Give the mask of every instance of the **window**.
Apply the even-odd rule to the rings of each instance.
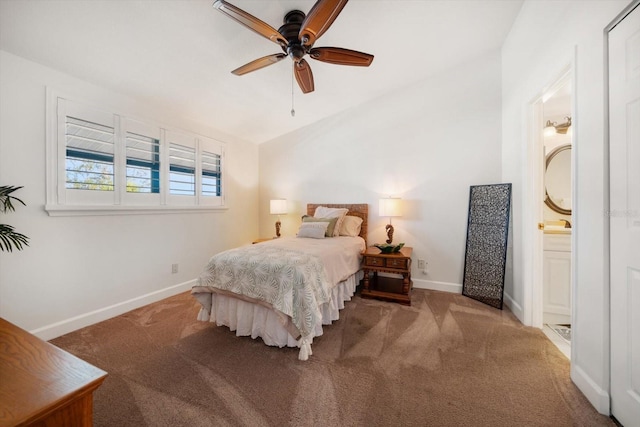
[[[202,153],[202,187],[201,191],[203,196],[207,197],[214,196],[221,196],[221,155],[204,151]]]
[[[197,169],[198,179],[196,183],[199,189],[199,205],[215,205],[219,199],[223,196],[223,182],[224,158],[223,153],[220,149],[220,145],[216,140],[202,137],[198,137],[198,147],[200,155]]]
[[[50,215],[72,215],[98,213],[133,213],[138,210],[160,210],[207,209],[224,207],[223,169],[224,145],[218,141],[188,132],[177,132],[164,126],[131,118],[121,114],[101,110],[56,95],[48,89],[47,174],[47,210]]]
[[[114,191],[114,128],[71,117],[66,117],[65,129],[66,155],[65,169],[66,173],[66,189],[74,189],[104,191]]]
[[[160,140],[150,137],[136,134],[131,132],[126,132],[126,191],[129,193],[160,193]]]
[[[195,196],[195,168],[196,164],[195,159],[195,148],[183,146],[175,143],[170,143],[170,159],[169,190],[171,195],[180,195]]]

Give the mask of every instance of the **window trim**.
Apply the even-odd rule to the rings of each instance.
[[[226,201],[226,172],[224,165],[226,146],[224,142],[186,130],[177,129],[148,119],[140,119],[132,115],[108,108],[100,108],[78,97],[69,96],[47,86],[46,91],[46,173],[46,201],[44,209],[51,216],[119,215],[218,212],[227,210]],[[87,193],[100,193],[96,191],[67,189],[65,168],[66,158],[66,143],[64,126],[60,126],[60,116],[66,117],[68,105],[88,111],[94,111],[107,117],[113,117],[113,126],[115,130],[114,176],[116,180],[115,190],[106,196]],[[147,136],[160,140],[160,193],[139,193],[126,191],[126,132],[140,134],[139,129],[157,129]],[[195,184],[196,192],[195,196],[181,196],[184,203],[177,203],[175,196],[169,194],[169,134],[180,134],[193,141],[196,152]],[[221,196],[201,196],[201,141],[211,142],[215,147],[214,153],[220,155],[221,169],[220,178]]]

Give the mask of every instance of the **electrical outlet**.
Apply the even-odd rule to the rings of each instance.
[[[172,264],[172,274],[174,274],[178,273],[178,264]]]
[[[426,263],[424,259],[418,259],[418,269],[424,269]]]

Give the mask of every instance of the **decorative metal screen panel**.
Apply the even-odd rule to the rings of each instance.
[[[511,183],[505,184],[470,186],[467,236],[462,294],[502,310],[507,248],[508,231],[510,217]]]

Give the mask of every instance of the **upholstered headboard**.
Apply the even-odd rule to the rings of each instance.
[[[347,208],[348,210],[347,215],[355,216],[360,217],[363,221],[361,225],[360,235],[367,243],[368,225],[368,204],[307,204],[307,215],[313,216],[317,207],[319,206],[323,206],[331,208]]]

